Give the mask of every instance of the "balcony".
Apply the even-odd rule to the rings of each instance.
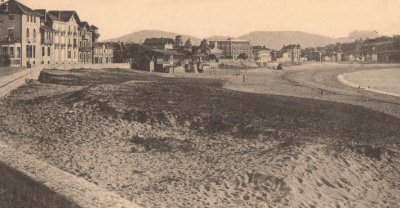
[[[90,52],[94,49],[90,46],[81,46],[83,47],[79,47],[79,51],[88,52]]]
[[[73,44],[73,48],[77,48],[79,46],[77,44]]]
[[[86,34],[84,35],[83,36],[83,40],[89,40],[90,38],[91,37],[87,34]]]
[[[77,32],[73,32],[73,36],[77,36],[79,34]]]
[[[61,47],[60,46],[60,44],[56,43],[53,45],[57,48]]]
[[[60,33],[63,37],[64,35],[65,37],[66,33],[65,31],[61,31]]]
[[[61,44],[61,46],[60,44],[61,48],[65,48],[66,46],[66,44]]]
[[[52,39],[44,38],[46,39],[42,39],[42,44],[53,44],[53,39]]]
[[[72,48],[72,44],[68,44],[68,46],[67,44],[68,48]]]
[[[68,32],[68,35],[71,36],[73,35],[73,32]]]

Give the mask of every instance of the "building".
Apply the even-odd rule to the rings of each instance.
[[[90,25],[86,22],[81,22],[79,25],[79,47],[78,45],[79,51],[79,62],[82,63],[93,63],[93,53],[92,55],[93,49],[93,37],[92,32],[90,29]]]
[[[113,63],[114,51],[114,47],[115,49],[114,43],[102,42],[97,42],[93,44],[93,63],[96,64],[104,64]]]
[[[299,63],[301,60],[301,47],[298,43],[297,45],[292,45],[284,46],[281,50],[282,55],[283,53],[283,61],[286,62]]]
[[[229,39],[225,40],[217,40],[209,41],[210,45],[214,45],[215,46],[220,50],[221,50],[221,56],[225,58],[237,59],[240,54],[245,54],[249,58],[253,57],[252,54],[252,47],[249,41],[248,40],[234,39]]]
[[[1,46],[0,55],[5,55],[10,56],[11,66],[21,66],[34,65],[40,63],[41,57],[40,59],[41,36],[40,29],[41,27],[40,14],[26,6],[14,0],[11,0],[0,5],[0,48]]]
[[[155,49],[162,50],[173,49],[175,45],[175,41],[173,39],[169,38],[146,38],[143,44],[143,46],[147,49]]]
[[[183,46],[183,42],[182,37],[181,35],[177,35],[175,41],[175,47],[182,47]]]
[[[54,31],[54,64],[75,64],[79,62],[78,55],[79,50],[78,47],[78,43],[79,39],[78,34],[78,30],[80,22],[81,22],[78,15],[75,11],[49,11],[47,15],[48,16],[46,24],[50,26]]]
[[[258,50],[254,55],[256,64],[260,66],[266,66],[267,64],[268,63],[272,61],[271,50],[267,49],[262,49],[264,50]]]
[[[43,9],[33,10],[26,6],[15,0],[10,0],[0,5],[0,55],[5,55],[10,56],[11,66],[24,66],[40,64],[65,64],[88,63],[93,63],[93,43],[97,41],[100,35],[96,26],[81,21],[78,15],[75,11],[65,11],[59,10],[51,11],[47,11]],[[113,59],[105,57],[105,61]]]

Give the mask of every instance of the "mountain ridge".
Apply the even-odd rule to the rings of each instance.
[[[230,38],[236,38],[249,40],[253,46],[258,45],[266,46],[266,47],[277,50],[281,49],[284,45],[295,44],[300,44],[302,48],[315,47],[320,47],[324,46],[338,42],[348,42],[349,40],[355,33],[350,33],[348,38],[341,38],[335,39],[331,37],[306,32],[298,31],[292,31],[289,30],[285,31],[255,31],[248,33],[242,35],[237,37],[218,35],[211,36],[206,38],[208,40],[218,40]],[[194,45],[199,45],[202,39],[197,37],[185,34],[180,34],[172,32],[168,32],[160,30],[141,30],[128,34],[124,35],[120,37],[107,40],[108,41],[113,41],[141,43],[147,38],[156,37],[160,38],[162,37],[175,39],[176,35],[181,35],[184,43],[189,37]],[[362,33],[364,31],[357,31],[358,33]],[[360,35],[356,36],[359,37]]]

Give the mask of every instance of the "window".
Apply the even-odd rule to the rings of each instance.
[[[28,27],[26,30],[26,37],[29,38],[29,32],[30,32]]]
[[[15,29],[12,28],[8,29],[8,33],[10,38],[13,38],[14,36],[14,30]]]
[[[47,54],[50,58],[51,51],[51,48],[49,46],[47,50]]]
[[[36,23],[36,16],[32,17],[34,18],[34,23]]]
[[[14,58],[14,54],[15,56],[14,51],[14,47],[10,47],[10,57],[13,58]]]
[[[29,15],[27,15],[27,20],[25,21],[29,22]]]
[[[71,58],[71,51],[68,51],[68,58]]]
[[[17,58],[21,58],[21,48],[19,47],[17,47]]]
[[[33,38],[36,38],[36,29],[34,29],[33,32]]]
[[[45,47],[42,47],[42,57],[45,57],[45,51],[46,53]]]
[[[26,58],[30,58],[30,47],[32,46],[28,45],[26,47]]]
[[[36,56],[36,46],[33,46],[33,58],[37,57]]]

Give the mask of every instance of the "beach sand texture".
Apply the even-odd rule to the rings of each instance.
[[[400,96],[400,69],[398,68],[391,69],[371,70],[355,72],[354,73],[344,74],[343,77],[346,81],[354,85],[364,89],[380,93],[390,94],[393,95]]]

